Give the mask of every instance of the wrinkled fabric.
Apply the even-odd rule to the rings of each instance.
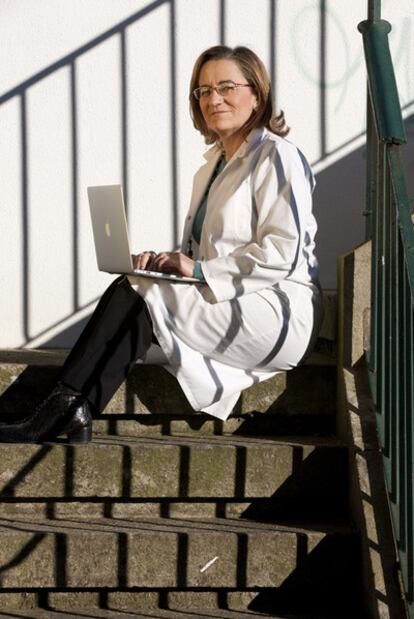
[[[131,284],[145,299],[151,315],[155,334],[162,349],[163,359],[158,359],[178,380],[192,407],[222,419],[227,418],[243,389],[296,366],[308,352],[316,337],[322,315],[317,263],[314,253],[315,220],[312,213],[313,175],[304,157],[293,144],[263,129],[253,131],[211,185],[199,246],[191,236],[193,219],[221,153],[217,147],[211,148],[205,155],[207,162],[195,175],[190,209],[185,221],[181,251],[187,253],[190,238],[194,259],[200,259],[205,282],[198,284],[180,284],[133,276],[129,278]],[[154,359],[150,350],[145,362],[152,363]]]

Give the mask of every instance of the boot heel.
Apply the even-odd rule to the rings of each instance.
[[[87,443],[91,441],[92,437],[92,428],[89,424],[88,426],[84,426],[77,429],[67,434],[69,444],[70,443]]]

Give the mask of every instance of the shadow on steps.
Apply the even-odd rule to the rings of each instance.
[[[336,385],[336,367],[323,367],[303,366],[252,387],[243,392],[230,418],[224,422],[203,413],[195,413],[189,405],[177,382],[162,368],[150,366],[140,366],[133,369],[127,381],[120,388],[102,415],[96,417],[107,425],[100,431],[98,423],[95,432],[119,435],[118,422],[137,422],[134,429],[130,423],[131,435],[149,434],[152,430],[157,434],[170,435],[177,428],[178,433],[196,432],[220,435],[225,433],[249,436],[253,435],[260,436],[296,434],[301,435],[320,435],[333,434],[335,429]],[[59,372],[59,367],[13,366],[2,365],[0,369],[0,421],[17,421],[27,416],[52,388]]]
[[[363,592],[361,587],[362,579],[361,553],[359,536],[355,534],[351,536],[345,535],[326,536],[308,555],[307,536],[298,536],[297,557],[297,567],[278,588],[259,593],[247,608],[252,611],[267,613],[292,613],[311,614],[320,619],[336,618],[351,619],[366,619],[366,613],[362,607]]]

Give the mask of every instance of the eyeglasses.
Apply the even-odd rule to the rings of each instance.
[[[244,84],[236,83],[232,81],[227,81],[222,83],[215,87],[209,86],[202,86],[194,90],[192,94],[198,100],[203,99],[207,99],[212,93],[214,89],[219,96],[225,97],[230,95],[237,91],[237,87],[251,87],[251,84]]]

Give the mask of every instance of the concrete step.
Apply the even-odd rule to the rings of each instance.
[[[324,414],[305,414],[261,413],[254,412],[246,414],[238,415],[234,414],[225,421],[213,418],[207,414],[195,413],[188,415],[157,414],[111,415],[102,415],[94,419],[94,434],[99,435],[105,435],[143,437],[156,435],[181,436],[199,436],[226,435],[253,436],[257,437],[294,435],[301,436],[332,436],[335,432],[335,417]]]
[[[136,366],[128,378],[116,393],[104,412],[97,420],[96,431],[102,433],[127,433],[134,436],[158,433],[180,434],[184,433],[261,435],[266,434],[332,434],[335,430],[336,388],[336,368],[332,366],[303,366],[287,373],[281,373],[272,379],[251,387],[243,392],[230,418],[224,422],[202,413],[195,413],[189,405],[176,380],[162,368],[151,366]],[[28,355],[15,355],[16,359],[26,359],[31,365],[4,363],[0,365],[0,420],[5,421],[22,419],[45,397],[52,387],[60,369],[56,366],[43,366],[44,354],[35,352]],[[51,352],[46,358],[51,361]]]
[[[339,610],[330,612],[327,614],[316,613],[296,614],[288,613],[278,614],[257,613],[246,611],[241,612],[224,610],[212,611],[208,611],[192,609],[183,611],[162,610],[146,611],[143,613],[129,613],[98,609],[92,611],[84,610],[80,610],[75,613],[68,611],[49,611],[41,609],[36,611],[31,610],[27,611],[12,611],[5,614],[0,613],[0,619],[21,619],[25,618],[38,619],[82,619],[80,618],[91,619],[250,619],[267,617],[271,617],[275,619],[366,619],[366,616],[354,613],[341,613]]]
[[[0,445],[0,499],[4,501],[53,500],[98,500],[109,499],[113,501],[162,500],[227,499],[250,503],[254,499],[270,499],[281,504],[285,501],[336,503],[343,505],[347,492],[347,448],[339,440],[328,437],[307,438],[287,437],[283,439],[230,436],[133,438],[129,437],[96,436],[90,444],[76,446],[59,443],[38,445],[5,443]]]
[[[120,617],[130,613],[132,617],[215,617],[220,618],[268,616],[290,619],[359,618],[357,582],[360,576],[358,564],[354,564],[358,541],[354,533],[346,526],[285,527],[235,521],[223,523],[221,519],[182,521],[175,519],[152,519],[130,520],[108,519],[77,519],[69,520],[0,520],[1,607],[4,613],[13,617],[49,617],[45,612],[58,611],[60,616]]]
[[[199,520],[159,519],[88,519],[59,520],[26,518],[0,521],[0,556],[2,589],[10,591],[22,589],[56,589],[60,591],[81,590],[156,588],[177,589],[188,588],[204,590],[214,589],[255,590],[285,587],[289,579],[309,590],[314,587],[325,588],[327,594],[331,586],[338,590],[338,578],[345,569],[350,569],[355,536],[349,528],[323,525],[308,527],[293,527],[236,520],[210,519]]]
[[[279,614],[257,613],[248,611],[216,610],[206,610],[197,608],[180,611],[158,609],[154,610],[147,610],[143,613],[137,612],[121,612],[103,609],[86,610],[82,609],[77,610],[57,611],[40,609],[11,611],[4,613],[0,613],[0,619],[21,619],[25,618],[36,619],[157,619],[257,619],[269,617],[277,619],[362,619],[363,615],[355,614],[344,614],[337,610],[327,614],[315,613],[297,614],[287,613]]]
[[[211,500],[190,500],[184,501],[167,499],[163,501],[146,500],[87,500],[83,501],[63,500],[30,500],[22,502],[11,499],[3,500],[0,504],[0,518],[10,519],[23,517],[48,518],[67,518],[88,517],[95,518],[112,517],[117,518],[166,517],[185,519],[218,518],[233,519],[237,518],[261,522],[299,525],[304,522],[311,524],[322,519],[331,523],[341,523],[348,517],[348,505],[344,502],[324,500],[319,500],[267,499],[237,500],[233,501],[221,499]]]
[[[272,617],[280,619],[367,619],[367,615],[360,606],[352,578],[347,577],[347,597],[342,597],[339,602],[337,586],[330,592],[320,587],[311,591],[302,583],[299,596],[291,591],[291,585],[281,586],[279,590],[271,589],[250,590],[212,589],[174,590],[170,589],[121,591],[117,590],[73,591],[61,591],[49,590],[0,593],[0,605],[6,617],[63,617],[112,617],[122,619],[126,617],[142,617],[192,619],[198,618],[236,619],[260,617]]]
[[[129,613],[113,611],[102,609],[91,610],[65,611],[49,611],[42,609],[37,610],[20,611],[14,611],[6,613],[0,613],[0,619],[21,619],[25,618],[38,619],[79,619],[82,617],[92,619],[179,619],[195,619],[199,617],[203,619],[250,619],[268,617],[274,617],[277,615],[265,615],[261,613],[254,613],[227,611],[218,611],[213,614],[210,612],[199,612],[192,610],[188,611],[178,612],[167,610],[145,611],[145,614],[139,613]]]

